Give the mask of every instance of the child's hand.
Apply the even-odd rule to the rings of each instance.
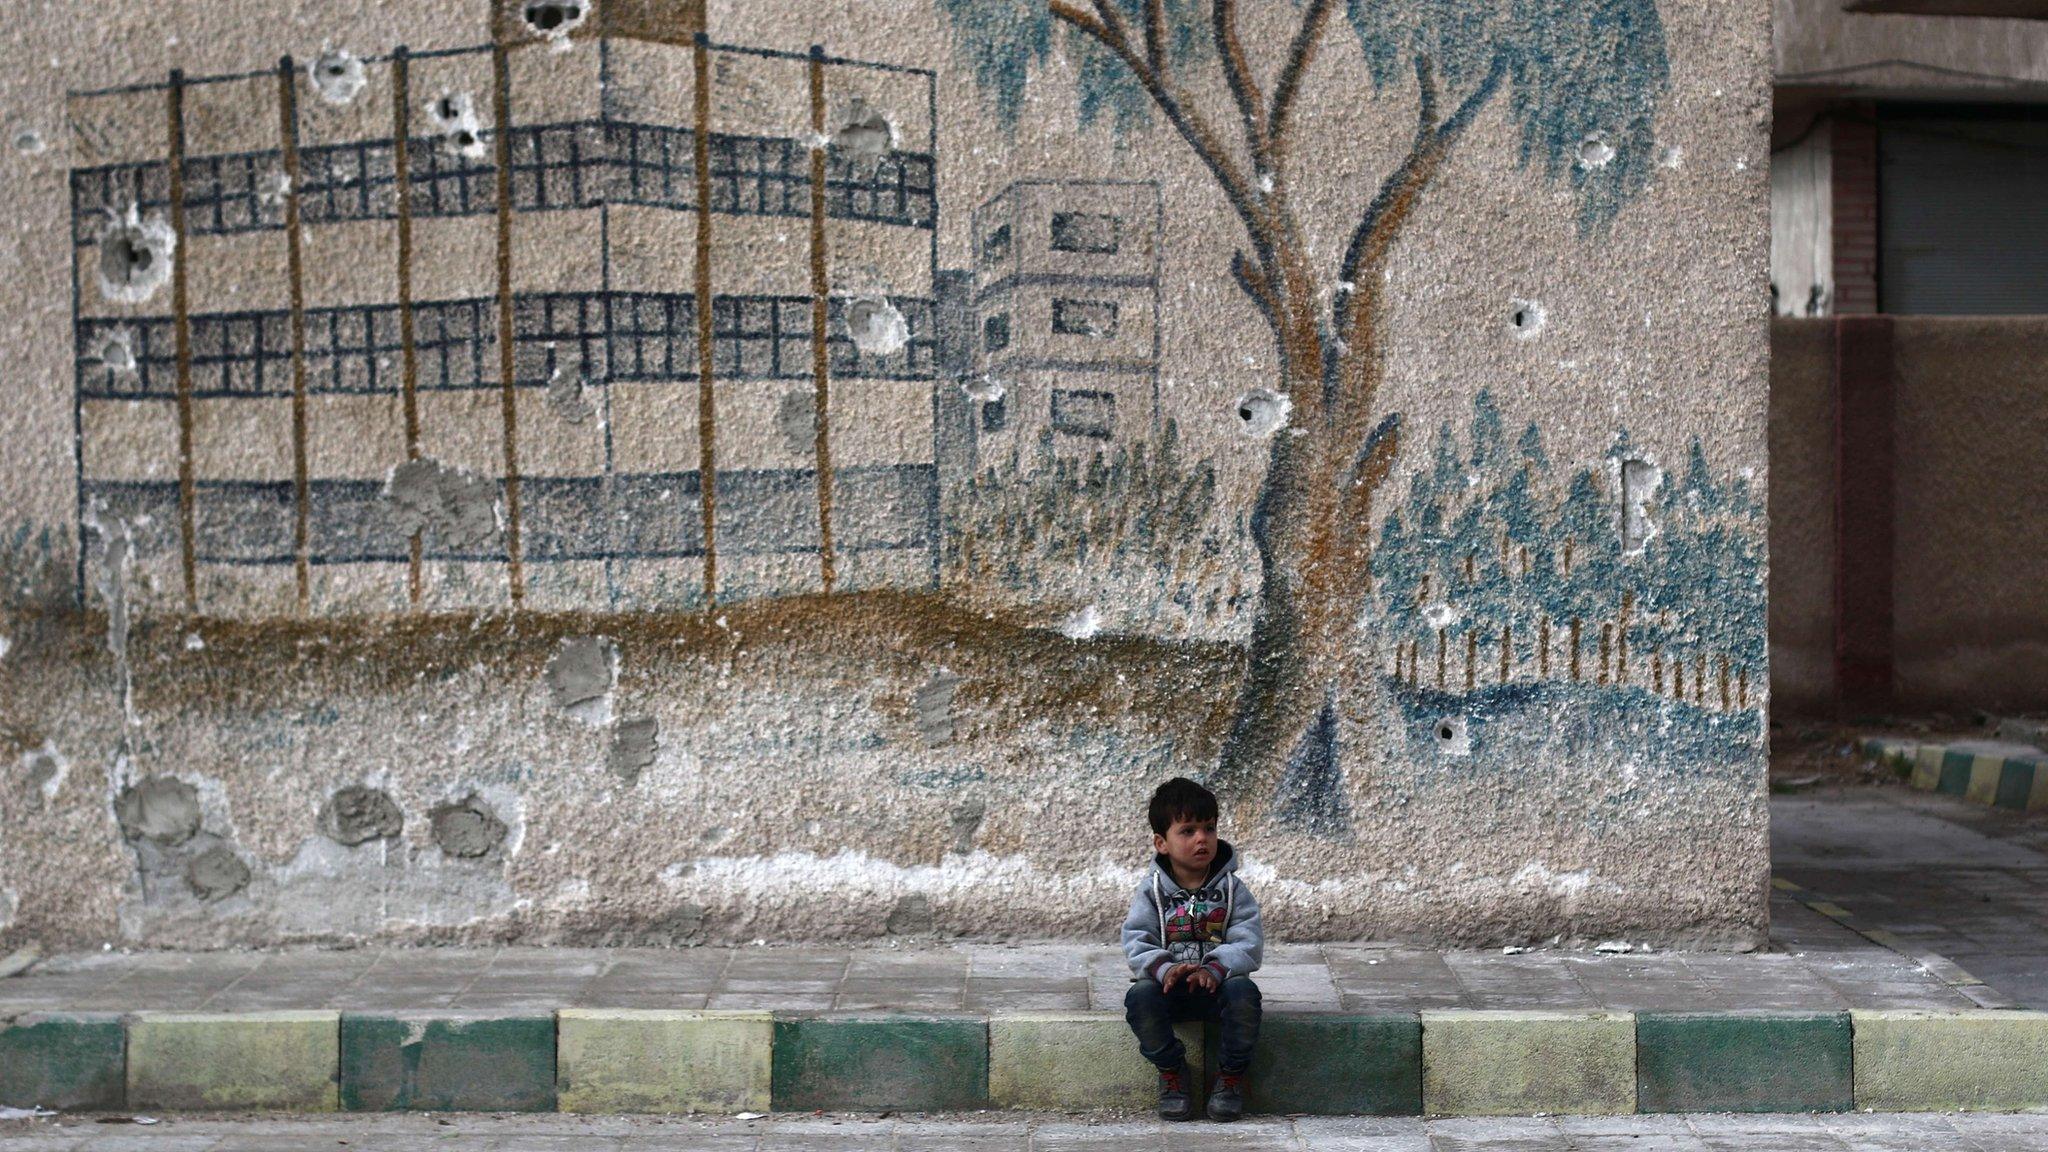
[[[1170,966],[1162,975],[1161,982],[1162,991],[1171,992],[1177,982],[1184,978],[1192,979],[1198,966],[1187,963],[1177,963]]]
[[[1216,992],[1219,986],[1217,978],[1212,970],[1206,966],[1188,965],[1192,970],[1187,975],[1188,983],[1193,987],[1205,992],[1212,993]]]

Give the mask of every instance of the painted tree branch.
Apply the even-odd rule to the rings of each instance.
[[[1240,112],[1255,170],[1269,180],[1272,174],[1271,145],[1264,102],[1237,31],[1235,0],[1214,0],[1212,7],[1212,32],[1229,89]]]
[[[1301,90],[1303,80],[1319,47],[1335,0],[1311,0],[1274,88],[1271,109],[1267,116],[1268,133],[1274,144],[1273,160],[1276,171],[1283,168],[1287,158],[1285,146],[1293,108]]]
[[[1096,40],[1125,63],[1166,117],[1215,176],[1248,233],[1260,261],[1269,270],[1275,267],[1273,250],[1275,238],[1253,193],[1253,187],[1205,119],[1186,104],[1168,78],[1155,71],[1131,40],[1129,25],[1108,0],[1095,0],[1093,15],[1067,0],[1049,0],[1050,14]]]

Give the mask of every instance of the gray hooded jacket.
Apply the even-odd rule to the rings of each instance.
[[[1237,873],[1239,859],[1228,842],[1219,842],[1217,857],[1200,889],[1186,890],[1174,879],[1167,857],[1158,855],[1134,894],[1121,934],[1124,951],[1135,977],[1158,980],[1168,966],[1179,963],[1206,964],[1220,980],[1252,973],[1261,967],[1263,936],[1259,905]]]

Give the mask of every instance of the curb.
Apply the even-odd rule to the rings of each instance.
[[[1971,802],[2016,811],[2048,811],[2048,753],[2015,752],[2008,746],[1966,741],[1955,744],[1922,743],[1892,738],[1865,738],[1861,743],[1862,752],[1894,767],[1916,789],[1953,795]]]
[[[619,1113],[1148,1108],[1153,1081],[1118,1013],[1043,1013],[967,1016],[567,1009],[555,1013],[487,1016],[426,1013],[33,1014],[0,1026],[0,1105],[71,1110],[540,1111]],[[2021,1011],[1900,1011],[1663,1013],[1433,1010],[1374,1014],[1269,1013],[1250,1080],[1252,1111],[1320,1115],[1472,1115],[1981,1110],[2048,1108],[2048,1013]],[[1199,1072],[1216,1039],[1190,1024],[1183,1030]]]

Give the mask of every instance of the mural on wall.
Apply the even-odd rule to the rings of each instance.
[[[1464,450],[1446,429],[1403,509],[1374,511],[1409,433],[1384,403],[1388,260],[1424,197],[1457,197],[1441,175],[1482,111],[1504,107],[1519,135],[1512,163],[1576,192],[1581,235],[1597,234],[1647,183],[1668,71],[1663,27],[1653,0],[1302,0],[1268,85],[1249,61],[1231,0],[936,0],[954,49],[993,120],[1014,125],[1056,47],[1077,63],[1080,121],[1124,134],[1161,121],[1209,174],[1240,228],[1225,278],[1271,336],[1278,370],[1230,406],[1267,458],[1255,502],[1236,508],[1159,403],[1163,253],[1173,236],[1158,180],[1017,179],[972,208],[966,269],[940,267],[940,123],[934,70],[713,41],[694,3],[644,28],[638,8],[544,31],[502,14],[492,45],[358,58],[340,50],[252,75],[188,77],[73,95],[79,159],[71,174],[80,592],[114,536],[169,607],[206,615],[377,614],[503,608],[694,613],[746,599],[891,588],[1074,606],[1061,631],[1088,638],[1106,588],[1136,590],[1138,632],[1210,638],[1248,618],[1246,672],[1211,776],[1246,807],[1310,827],[1342,827],[1341,696],[1380,664],[1404,717],[1493,714],[1534,685],[1627,686],[1732,715],[1761,681],[1761,604],[1725,594],[1758,559],[1750,497],[1698,467],[1649,496],[1623,437],[1609,473],[1578,472],[1557,498],[1535,427],[1510,451],[1484,395]],[[1364,201],[1340,258],[1315,260],[1293,191],[1306,158],[1338,148],[1297,105],[1336,52],[1361,52],[1373,96],[1416,109],[1405,153]],[[1487,501],[1450,491],[1458,459]]]
[[[1457,195],[1437,179],[1477,114],[1501,96],[1520,129],[1520,161],[1580,192],[1583,229],[1596,229],[1644,186],[1653,165],[1653,121],[1669,75],[1662,24],[1652,0],[1424,0],[1403,4],[1306,0],[1270,91],[1255,77],[1231,0],[941,0],[966,57],[999,113],[1014,121],[1021,113],[1032,68],[1047,62],[1057,34],[1077,60],[1083,122],[1107,116],[1123,127],[1158,113],[1202,162],[1228,201],[1244,235],[1227,272],[1270,328],[1279,363],[1276,386],[1250,391],[1237,402],[1241,421],[1271,442],[1265,480],[1248,522],[1261,576],[1247,675],[1213,778],[1256,811],[1280,794],[1288,777],[1328,779],[1338,772],[1338,699],[1371,583],[1373,503],[1401,447],[1401,420],[1377,404],[1384,366],[1384,271],[1423,195]],[[1292,169],[1315,127],[1293,112],[1320,53],[1343,50],[1347,23],[1377,91],[1412,82],[1418,111],[1411,146],[1370,199],[1335,267],[1318,267],[1289,194]],[[1206,99],[1195,75],[1220,68],[1230,100]]]

